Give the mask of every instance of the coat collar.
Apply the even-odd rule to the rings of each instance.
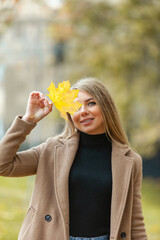
[[[112,153],[111,157],[112,165],[112,189],[111,212],[111,237],[116,239],[120,225],[121,220],[126,202],[129,185],[131,174],[132,166],[133,162],[131,157],[129,157],[127,153],[130,151],[129,147],[125,145],[124,146],[112,141]],[[55,181],[57,192],[57,196],[64,219],[65,223],[69,224],[69,212],[68,183],[69,173],[77,151],[79,142],[79,135],[77,132],[72,138],[66,140],[62,139],[59,139],[59,145],[57,145],[55,160]]]

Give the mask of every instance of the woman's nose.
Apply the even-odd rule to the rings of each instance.
[[[81,114],[88,114],[88,110],[86,106],[82,105],[80,110]]]

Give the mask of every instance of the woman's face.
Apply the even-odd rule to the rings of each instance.
[[[91,135],[104,133],[105,131],[103,122],[103,118],[99,107],[95,101],[92,96],[85,92],[81,91],[79,91],[78,96],[75,100],[83,104],[82,105],[80,109],[71,116],[73,122],[76,128],[81,131]]]

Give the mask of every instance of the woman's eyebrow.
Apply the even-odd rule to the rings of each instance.
[[[90,98],[84,101],[87,102],[91,100],[95,100],[92,98]]]

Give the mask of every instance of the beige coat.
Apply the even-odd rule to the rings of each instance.
[[[18,116],[0,143],[0,176],[15,177],[26,176],[36,174],[36,178],[34,190],[30,205],[19,235],[19,240],[69,240],[69,209],[68,186],[68,180],[69,172],[78,148],[79,136],[78,134],[68,140],[62,140],[54,138],[50,138],[44,143],[29,150],[17,153],[19,147],[26,137],[36,125],[22,121]],[[142,213],[140,187],[141,189],[142,171],[142,161],[140,156],[132,150],[126,146],[120,146],[112,141],[112,176],[113,180],[111,210],[111,231],[110,240],[117,240],[121,239],[132,240],[147,240]]]

